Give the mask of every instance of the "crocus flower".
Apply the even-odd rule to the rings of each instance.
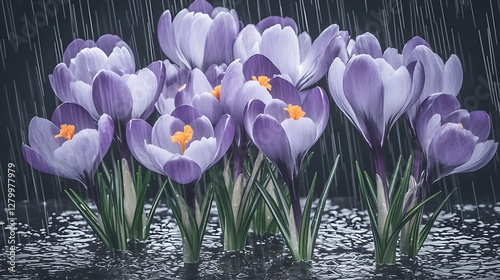
[[[314,88],[308,92],[303,101],[293,85],[282,79],[276,78],[280,80],[272,85],[275,92],[274,99],[270,100],[267,104],[257,99],[251,100],[245,109],[244,121],[246,130],[250,138],[263,154],[274,164],[281,174],[289,187],[296,226],[300,228],[302,212],[300,208],[298,192],[298,176],[303,161],[308,151],[319,138],[327,125],[329,114],[329,103],[325,92],[319,87]]]
[[[425,79],[421,93],[414,105],[408,109],[407,113],[413,128],[415,125],[415,120],[423,101],[432,94],[443,92],[457,96],[461,87],[463,79],[463,71],[461,63],[458,57],[453,53],[445,63],[437,54],[433,52],[428,43],[420,37],[416,36],[409,40],[405,45],[402,52],[403,64],[407,66],[416,61],[420,62],[423,68]]]
[[[224,112],[229,114],[234,118],[236,129],[236,134],[235,139],[237,147],[242,147],[246,145],[246,133],[243,125],[244,109],[248,102],[253,99],[258,99],[266,103],[272,99],[271,91],[273,91],[273,77],[280,74],[279,70],[269,59],[262,55],[257,54],[252,56],[243,63],[237,60],[229,65],[221,83],[220,94],[220,100]]]
[[[146,121],[138,119],[131,120],[128,124],[126,130],[127,142],[131,152],[138,161],[152,171],[162,174],[181,184],[189,184],[197,181],[205,171],[219,160],[227,151],[234,137],[234,123],[232,117],[224,114],[214,128],[208,118],[204,116],[193,107],[188,105],[182,105],[174,110],[171,115],[161,115],[152,128]]]
[[[165,11],[161,16],[158,22],[158,40],[161,48],[167,57],[176,64],[191,69],[198,68],[204,71],[211,65],[215,64],[219,65],[224,63],[228,64],[234,59],[233,52],[233,45],[237,35],[240,30],[240,23],[239,18],[235,10],[229,10],[223,7],[214,7],[204,0],[195,0],[188,8],[180,11],[173,20],[169,10]]]
[[[346,31],[340,31],[338,25],[332,25],[323,31],[316,40],[312,41],[308,33],[304,32],[299,35],[297,31],[297,27],[294,21],[288,18],[271,17],[263,20],[256,25],[247,25],[239,34],[234,45],[234,50],[235,58],[239,58],[244,62],[251,56],[258,53],[263,55],[270,59],[282,74],[289,76],[292,82],[300,91],[308,88],[314,84],[324,76],[332,62],[336,57],[340,57],[343,62],[347,60],[346,44],[349,36]]]
[[[361,133],[372,150],[379,151],[383,148],[390,129],[412,104],[415,99],[411,92],[412,81],[408,70],[404,66],[394,69],[384,58],[374,58],[365,54],[360,54],[352,57],[346,65],[340,59],[336,59],[330,67],[328,80],[331,94],[334,101]]]
[[[225,69],[228,67],[224,64],[220,66],[214,65],[209,67],[205,73],[198,69],[188,70],[186,77],[182,80],[182,84],[178,88],[174,90],[171,85],[169,88],[166,81],[164,90],[157,102],[157,108],[161,109],[160,114],[170,114],[177,107],[184,105],[191,105],[197,109],[201,114],[207,116],[214,125],[216,124],[223,113],[220,101],[220,95],[221,81],[224,75]],[[177,78],[182,71],[179,68],[177,72]]]
[[[116,36],[104,35],[96,42],[77,39],[70,44],[64,54],[64,61],[56,66],[52,75],[48,75],[50,82],[55,93],[61,101],[75,103],[83,107],[97,120],[105,113],[111,116],[115,122],[125,122],[133,118],[147,118],[154,110],[154,105],[163,87],[165,72],[162,62],[154,62],[147,67],[135,73],[135,64],[132,52],[126,43]]]
[[[448,175],[456,173],[472,172],[481,168],[491,160],[497,149],[498,143],[487,139],[490,133],[491,127],[491,121],[489,115],[483,111],[474,111],[469,113],[467,110],[461,109],[459,102],[455,96],[451,94],[438,93],[430,96],[423,102],[419,113],[416,118],[416,133],[427,159],[426,180],[429,185]]]
[[[94,176],[98,167],[109,148],[113,137],[114,129],[113,121],[110,116],[103,114],[97,124],[85,109],[76,104],[62,103],[54,112],[51,120],[35,117],[31,121],[28,130],[29,146],[23,144],[22,151],[25,159],[31,166],[39,171],[78,181],[84,185],[93,195],[98,195],[94,188]],[[99,204],[98,199],[94,196],[95,202]]]

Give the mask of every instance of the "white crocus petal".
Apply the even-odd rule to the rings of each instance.
[[[122,78],[129,88],[132,95],[133,104],[132,111],[132,118],[140,118],[143,113],[149,108],[154,101],[155,96],[157,87],[157,82],[156,77],[152,71],[146,68],[137,72],[137,74],[128,75],[124,75]]]
[[[204,137],[199,140],[194,141],[185,149],[184,155],[192,160],[197,163],[202,171],[206,170],[212,163],[215,157],[217,149],[216,140],[214,137],[206,138]]]

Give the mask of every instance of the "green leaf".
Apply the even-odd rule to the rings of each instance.
[[[416,255],[422,246],[426,239],[435,221],[439,215],[439,214],[445,205],[449,200],[454,192],[457,188],[456,188],[452,190],[438,207],[426,224],[420,233],[420,235],[418,239],[418,243],[416,249],[415,255]]]

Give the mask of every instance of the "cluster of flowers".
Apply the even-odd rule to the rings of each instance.
[[[453,54],[445,64],[423,39],[416,37],[407,42],[401,54],[391,47],[383,51],[377,39],[367,32],[354,40],[336,25],[331,25],[314,40],[305,32],[300,33],[293,19],[271,16],[254,24],[243,25],[235,11],[212,6],[204,0],[196,0],[173,17],[169,11],[164,12],[158,21],[158,42],[168,60],[154,62],[144,69],[136,71],[134,55],[129,46],[117,36],[104,35],[96,41],[76,39],[64,51],[63,62],[56,66],[49,80],[54,92],[63,103],[55,111],[51,120],[34,117],[29,126],[29,146],[23,144],[22,151],[27,162],[39,171],[79,181],[86,187],[100,211],[100,199],[95,180],[96,171],[114,140],[120,145],[121,158],[130,159],[130,153],[146,168],[167,177],[188,189],[194,188],[206,170],[227,154],[233,159],[232,185],[241,180],[248,149],[254,144],[278,170],[289,190],[295,227],[300,228],[302,216],[297,192],[299,171],[308,151],[321,136],[328,122],[330,112],[329,99],[323,88],[313,86],[328,73],[329,90],[333,100],[360,132],[370,147],[385,197],[377,197],[388,208],[389,201],[385,171],[384,148],[391,128],[406,112],[410,121],[414,142],[414,162],[412,174],[416,182],[407,195],[408,206],[425,199],[425,189],[441,178],[452,173],[474,171],[485,165],[496,151],[497,143],[488,139],[491,125],[488,114],[481,111],[471,112],[461,109],[456,97],[462,84],[462,69],[459,59]],[[152,126],[146,121],[156,109],[161,115]],[[187,207],[199,212],[195,199],[187,197]],[[379,221],[384,212],[379,209]]]

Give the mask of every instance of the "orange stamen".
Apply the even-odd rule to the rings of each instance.
[[[214,96],[220,101],[220,95],[221,85],[217,85],[219,86],[214,87],[213,91],[210,93]]]
[[[257,81],[258,81],[260,85],[270,90],[272,89],[272,85],[269,82],[270,80],[271,79],[266,76],[261,76],[255,77],[257,76],[252,76],[252,80]]]
[[[290,104],[288,104],[288,107],[283,109],[289,113],[291,119],[298,120],[302,117],[306,116],[305,115],[305,113],[300,106],[296,105],[294,106]]]
[[[185,125],[184,127],[184,131],[177,131],[171,138],[172,143],[176,143],[175,142],[179,143],[181,150],[181,154],[185,154],[184,153],[186,149],[186,144],[190,141],[192,140],[193,132],[194,134],[193,130],[190,125]]]
[[[70,140],[74,137],[75,133],[75,126],[73,125],[62,124],[61,126],[60,124],[60,130],[59,134],[56,135],[55,134],[54,139],[63,137],[64,138],[68,140]]]
[[[184,89],[185,89],[186,85],[187,84],[184,84],[180,86],[177,90],[177,92],[179,92]]]

